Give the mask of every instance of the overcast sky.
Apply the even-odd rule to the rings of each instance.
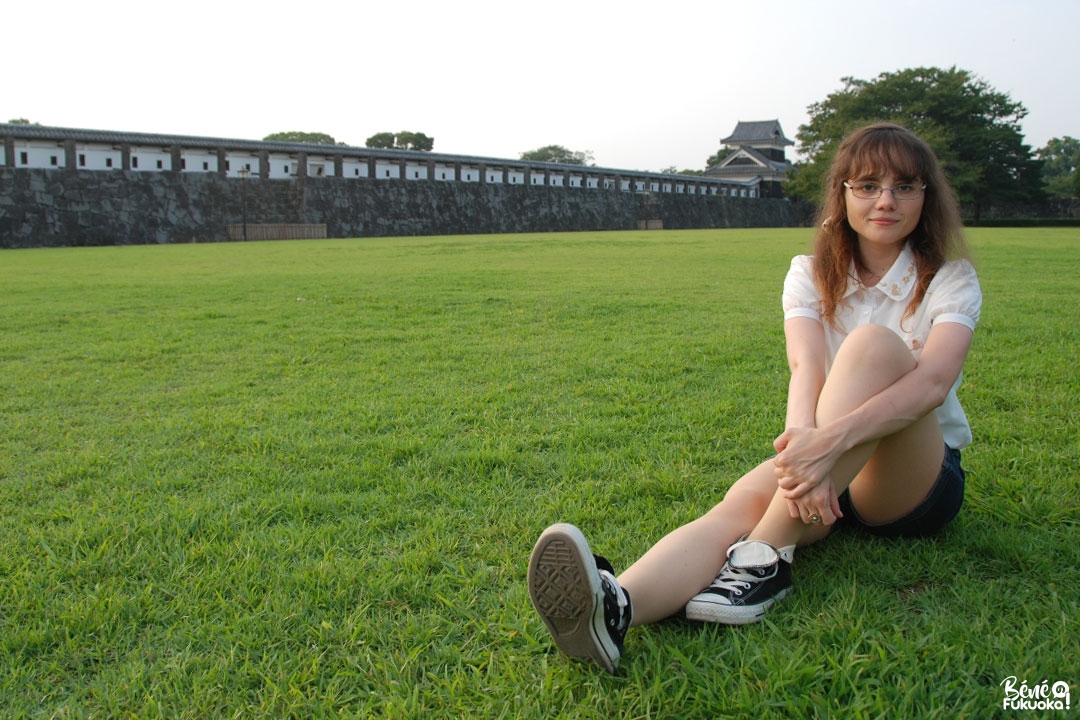
[[[807,107],[842,87],[841,77],[872,79],[881,73],[922,66],[965,68],[1029,109],[1023,126],[1027,143],[1037,150],[1053,137],[1080,135],[1080,1],[889,0],[704,0],[544,0],[461,0],[254,2],[247,0],[129,2],[125,0],[8,2],[3,11],[0,122],[17,117],[53,126],[248,139],[288,130],[324,132],[347,144],[360,146],[375,132],[409,130],[433,136],[436,152],[507,158],[550,143],[592,153],[599,166],[625,169],[700,168],[740,120],[778,119],[790,139],[808,119]]]

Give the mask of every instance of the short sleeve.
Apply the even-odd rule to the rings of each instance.
[[[820,320],[820,296],[813,279],[811,256],[801,255],[793,258],[788,272],[784,282],[782,301],[785,321],[795,317],[806,317]]]
[[[967,259],[946,262],[938,272],[928,288],[924,301],[928,308],[928,317],[931,323],[948,322],[963,324],[973,331],[980,317],[982,300],[981,288],[974,267]]]

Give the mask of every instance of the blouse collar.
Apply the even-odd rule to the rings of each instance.
[[[890,268],[874,287],[894,300],[902,300],[908,297],[915,286],[917,278],[916,265],[914,255],[906,242],[900,253]],[[845,297],[858,291],[861,287],[857,271],[853,261],[850,270],[848,287],[844,295]]]

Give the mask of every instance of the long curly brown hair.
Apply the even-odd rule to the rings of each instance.
[[[835,326],[837,311],[848,285],[852,265],[860,266],[857,234],[848,223],[844,182],[855,178],[892,176],[909,180],[917,179],[926,184],[924,204],[919,222],[907,240],[916,260],[917,282],[916,290],[905,311],[905,319],[911,316],[922,301],[932,279],[946,260],[969,256],[956,197],[935,154],[928,144],[908,129],[892,123],[877,123],[856,130],[841,142],[828,174],[818,218],[813,260],[814,277],[822,299],[822,318]]]

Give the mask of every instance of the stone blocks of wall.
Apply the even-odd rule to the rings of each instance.
[[[640,220],[662,220],[665,229],[783,226],[794,225],[792,205],[784,200],[654,193],[647,195],[599,189],[451,182],[326,178],[299,178],[288,180],[239,179],[200,173],[83,172],[0,168],[0,248],[226,241],[226,225],[241,223],[245,217],[249,223],[326,223],[328,237],[371,237],[634,229]]]

